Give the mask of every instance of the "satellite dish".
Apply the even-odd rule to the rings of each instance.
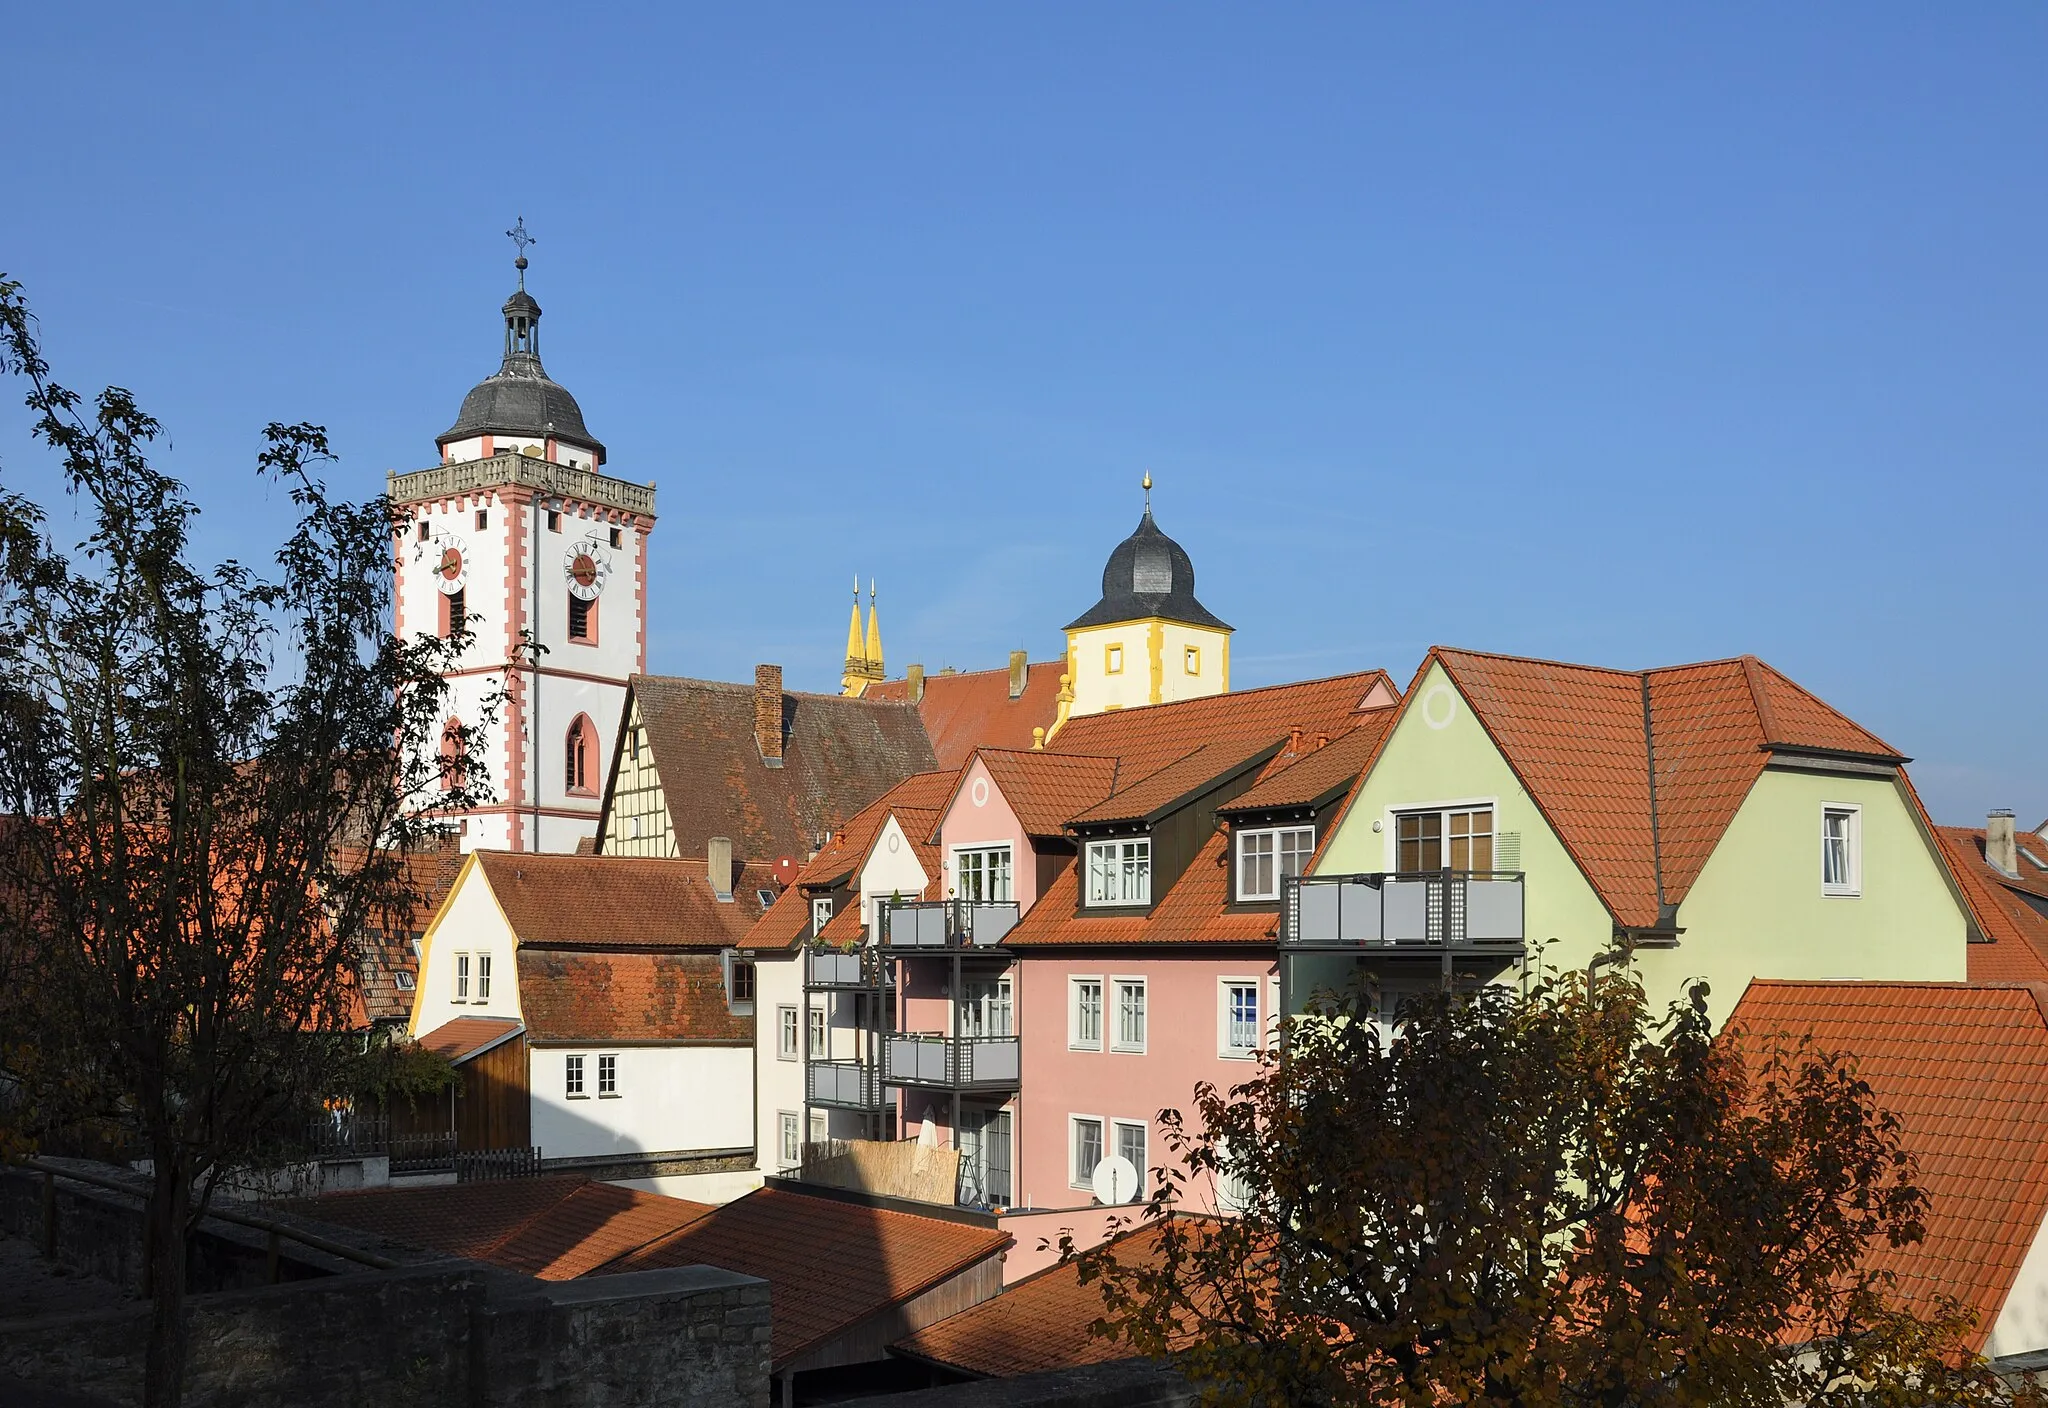
[[[1118,1205],[1133,1202],[1139,1193],[1141,1179],[1137,1170],[1129,1160],[1119,1155],[1112,1155],[1099,1161],[1092,1178],[1092,1187],[1096,1200],[1105,1205]]]
[[[786,888],[794,882],[799,867],[792,857],[785,855],[777,858],[774,863],[773,870],[775,881],[779,886]]]

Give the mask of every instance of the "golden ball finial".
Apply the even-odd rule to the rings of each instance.
[[[1152,487],[1152,479],[1147,471],[1141,481],[1141,487],[1148,492]]]

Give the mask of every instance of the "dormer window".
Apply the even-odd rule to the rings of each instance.
[[[1314,849],[1314,831],[1312,826],[1241,831],[1237,835],[1238,861],[1237,898],[1242,901],[1274,900],[1279,898],[1284,879],[1300,875]]]
[[[1090,842],[1086,845],[1086,903],[1091,906],[1142,905],[1151,903],[1151,859],[1149,838],[1125,838]]]
[[[812,925],[812,932],[814,936],[822,931],[834,914],[834,902],[831,896],[821,896],[813,899],[811,903]]]

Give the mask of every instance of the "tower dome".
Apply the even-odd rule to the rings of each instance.
[[[466,393],[454,425],[436,439],[440,447],[482,435],[545,440],[550,437],[588,448],[600,465],[604,459],[604,447],[588,432],[579,405],[568,390],[547,376],[539,356],[536,337],[542,309],[524,288],[524,256],[515,261],[520,271],[520,286],[504,304],[505,344],[502,367]]]
[[[1149,498],[1138,528],[1112,551],[1102,574],[1102,597],[1090,610],[1068,625],[1067,630],[1152,618],[1229,630],[1227,625],[1201,605],[1194,595],[1194,570],[1188,553],[1157,526],[1150,509]]]

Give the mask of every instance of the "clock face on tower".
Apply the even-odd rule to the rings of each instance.
[[[564,569],[569,591],[583,600],[594,600],[601,594],[612,569],[607,553],[594,535],[571,546],[564,554]]]
[[[466,578],[466,566],[465,543],[458,535],[442,531],[415,548],[415,561],[425,559],[431,563],[437,589],[445,595],[451,595],[463,589]]]

